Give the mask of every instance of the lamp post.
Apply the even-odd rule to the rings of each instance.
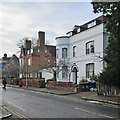
[[[27,51],[25,47],[25,53],[26,53],[25,57],[26,61],[26,89],[28,87],[27,74]]]

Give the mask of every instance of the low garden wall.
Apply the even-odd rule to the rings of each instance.
[[[45,87],[45,79],[44,78],[40,79],[30,79],[28,78],[27,80],[28,86],[38,87],[43,88]],[[19,85],[19,79],[8,79],[7,82],[7,84],[15,85]],[[25,86],[26,84],[26,79],[22,79],[22,85]]]
[[[45,87],[45,79],[43,78],[41,79],[27,79],[28,86],[31,86],[43,88]],[[25,87],[26,83],[26,79],[22,79],[22,85],[24,85]]]
[[[62,87],[69,88],[73,86],[73,83],[71,82],[66,82],[54,81],[49,81],[48,84],[48,86],[56,86],[54,87],[58,86],[56,87]]]
[[[79,91],[77,90],[75,90],[77,89],[73,87],[73,83],[71,82],[67,82],[53,81],[49,81],[47,87],[49,89],[54,89],[64,91],[74,92],[75,93]]]

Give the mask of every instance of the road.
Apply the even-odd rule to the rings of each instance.
[[[43,93],[31,91],[21,89],[13,88],[7,88],[7,90],[2,92],[3,96],[3,104],[5,105],[6,109],[10,111],[13,115],[13,117],[22,118],[117,118],[118,116],[118,108],[111,107],[102,105],[100,104],[88,102],[81,100],[66,98],[68,97],[54,95]]]

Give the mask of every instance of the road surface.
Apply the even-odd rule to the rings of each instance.
[[[3,100],[2,99],[5,108],[10,111],[13,115],[13,117],[20,118],[118,118],[118,114],[119,110],[118,108],[111,107],[102,105],[102,104],[93,103],[81,100],[71,99],[64,96],[51,95],[51,94],[36,92],[22,89],[14,88],[7,88],[6,92],[5,90],[2,91],[3,97],[2,96]]]

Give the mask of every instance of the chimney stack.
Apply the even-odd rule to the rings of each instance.
[[[26,50],[30,50],[31,48],[31,40],[26,40],[25,42],[25,46]]]
[[[45,32],[41,31],[39,31],[38,34],[38,42],[37,40],[38,46],[44,46],[45,44]]]
[[[5,53],[3,58],[2,56],[2,60],[7,60],[7,54]]]

